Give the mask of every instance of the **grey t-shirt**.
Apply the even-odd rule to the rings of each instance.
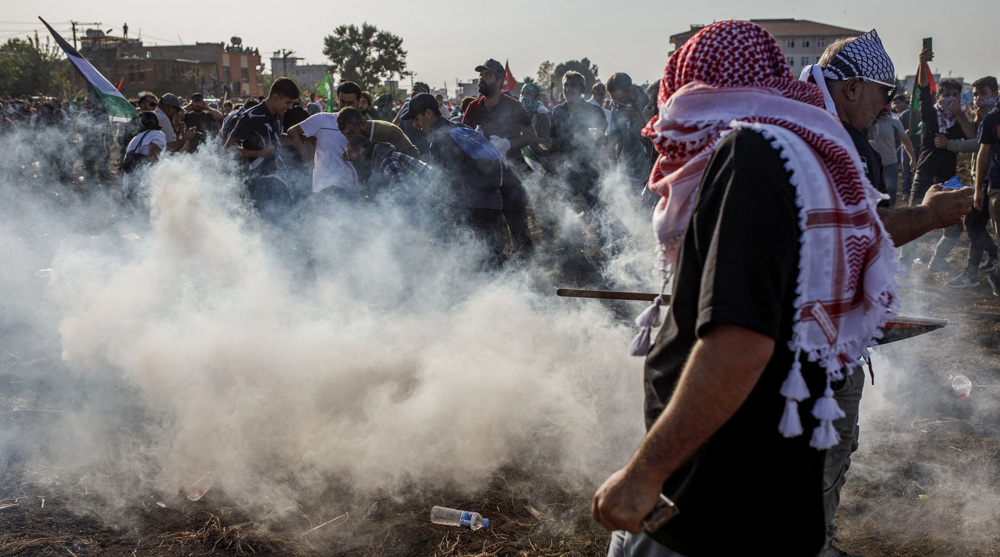
[[[869,131],[868,138],[871,145],[879,154],[884,165],[892,165],[898,162],[896,147],[897,138],[901,138],[905,136],[905,130],[902,124],[895,115],[890,114],[888,117],[877,120],[872,126]]]

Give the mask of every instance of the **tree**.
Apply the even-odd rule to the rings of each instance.
[[[341,25],[334,30],[334,34],[325,37],[323,53],[331,60],[331,71],[340,75],[341,79],[355,82],[363,89],[370,89],[380,84],[386,79],[396,74],[404,75],[406,71],[406,52],[401,48],[402,38],[386,31],[380,31],[375,26],[363,23],[360,29],[354,25]]]
[[[589,92],[593,84],[598,81],[598,67],[594,65],[585,57],[578,61],[574,60],[567,61],[559,64],[554,68],[552,77],[554,85],[561,86],[563,75],[567,72],[572,70],[580,73],[584,76],[585,82],[585,92]]]
[[[63,95],[69,91],[70,86],[68,76],[68,61],[64,59],[62,49],[48,41],[41,43],[36,35],[33,40],[14,38],[0,46],[0,95],[23,96],[38,94],[58,94]]]
[[[552,75],[554,67],[554,64],[547,60],[540,64],[536,74],[538,78],[537,85],[544,91],[551,92],[552,82]]]

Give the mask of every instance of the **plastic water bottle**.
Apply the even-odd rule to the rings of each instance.
[[[967,398],[971,392],[972,384],[969,378],[963,375],[955,376],[952,382],[952,387],[962,400]]]
[[[199,501],[213,486],[212,473],[209,472],[198,479],[186,489],[186,496],[191,501]]]
[[[436,524],[452,526],[456,526],[473,530],[477,530],[484,527],[489,527],[489,520],[482,517],[479,513],[460,510],[438,506],[434,506],[431,511],[431,521]]]

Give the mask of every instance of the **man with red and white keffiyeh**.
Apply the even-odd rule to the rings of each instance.
[[[771,554],[815,555],[825,539],[822,488],[824,450],[839,441],[831,423],[842,415],[829,389],[847,362],[857,361],[876,340],[879,325],[895,302],[895,249],[876,211],[881,195],[866,181],[850,137],[838,118],[826,110],[821,87],[794,79],[776,39],[754,23],[729,21],[706,26],[670,57],[660,89],[660,111],[644,131],[660,152],[650,180],[650,189],[661,196],[652,220],[660,245],[658,268],[673,284],[672,304],[645,363],[647,435],[630,462],[603,484],[594,497],[593,517],[615,533],[608,555],[729,555],[745,549],[748,538],[765,537]],[[661,492],[675,501],[680,514],[654,533],[642,535],[642,520],[658,502]],[[654,327],[660,320],[658,303],[643,316]]]

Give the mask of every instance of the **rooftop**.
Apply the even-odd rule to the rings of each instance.
[[[759,25],[776,37],[844,37],[861,35],[863,31],[845,28],[807,20],[799,20],[791,18],[783,19],[751,19],[750,21]],[[690,30],[670,36],[670,41],[676,49],[699,31],[705,25],[691,25]]]

